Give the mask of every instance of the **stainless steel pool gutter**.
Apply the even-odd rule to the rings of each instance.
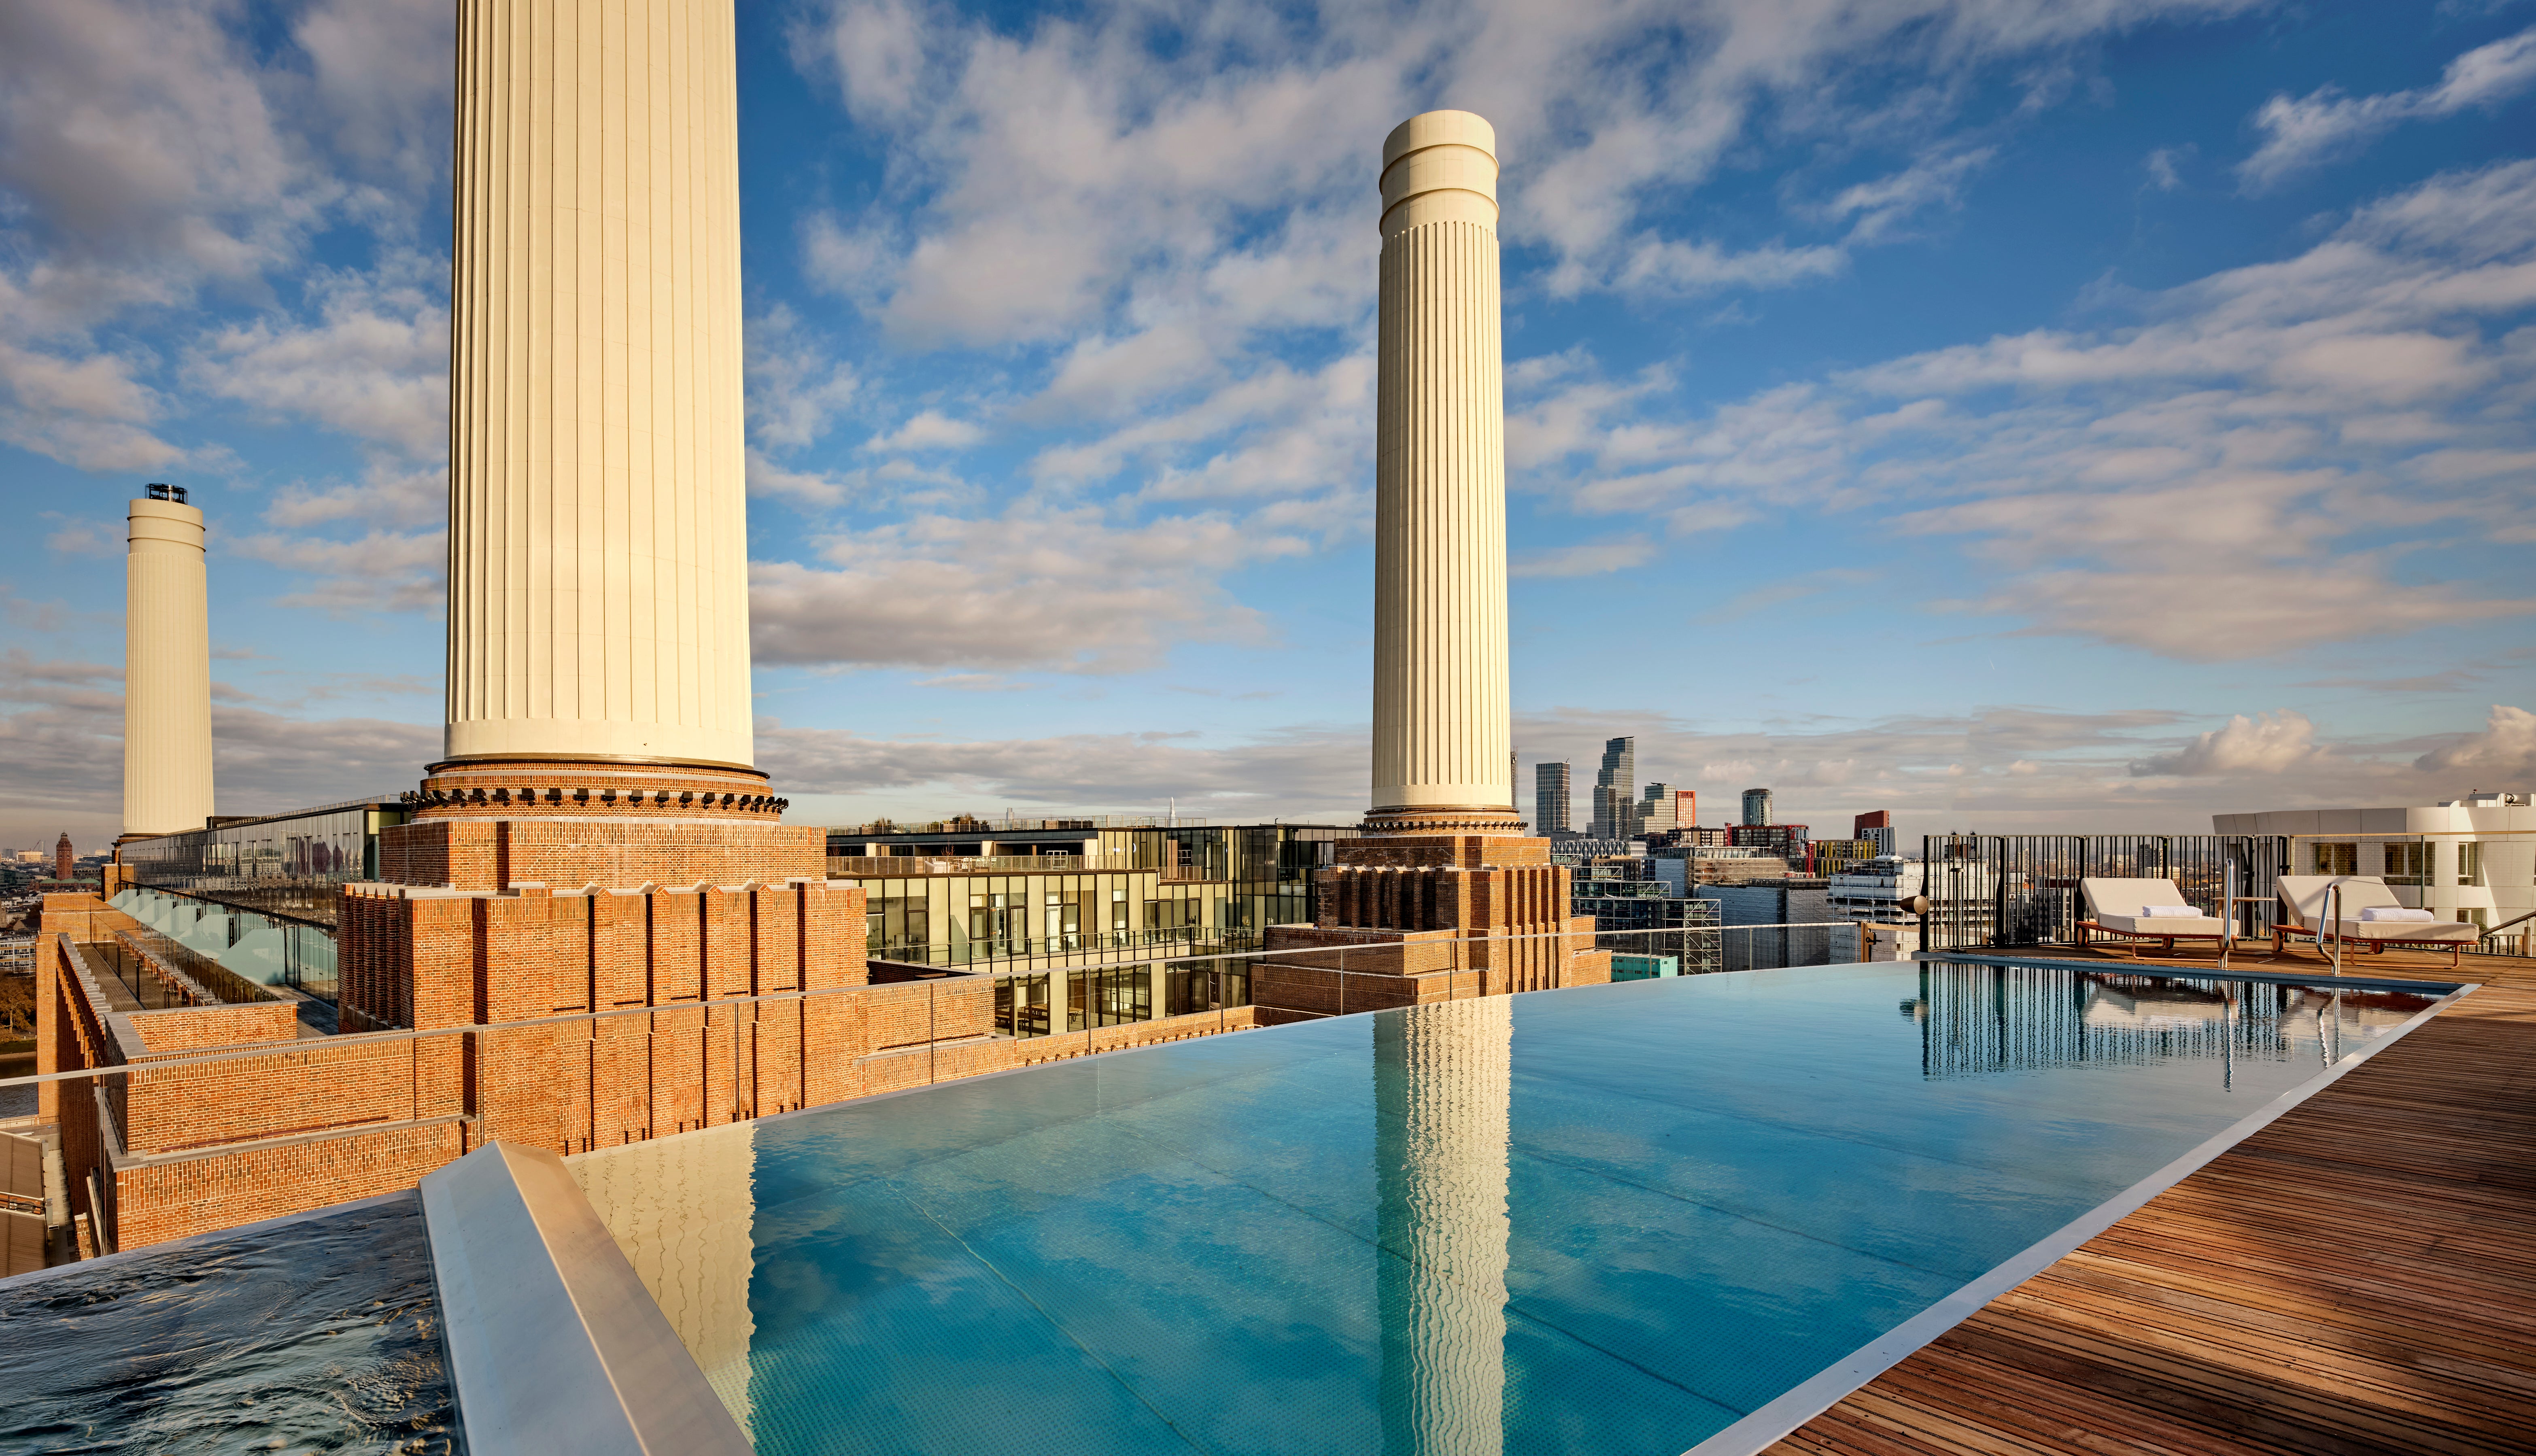
[[[470,1456],[743,1456],[751,1446],[556,1154],[496,1141],[422,1178],[420,1188],[452,1386]]]
[[[2043,1271],[2389,1046],[2462,997],[2481,987],[2480,983],[2376,981],[2231,972],[2213,980],[2251,980],[2350,990],[2398,989],[2443,992],[2431,1005],[2306,1083],[2292,1089],[2087,1213],[1997,1266],[1922,1312],[1693,1447],[1684,1456],[1755,1456],[2014,1288]],[[2051,961],[2031,957],[1932,955],[1914,958],[2103,971],[2123,963]],[[2187,967],[2145,967],[2136,974],[2194,980]]]

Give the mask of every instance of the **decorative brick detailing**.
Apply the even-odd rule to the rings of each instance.
[[[1399,806],[1370,810],[1363,822],[1363,833],[1370,836],[1403,837],[1434,835],[1463,836],[1482,835],[1498,838],[1520,838],[1524,832],[1524,822],[1509,805],[1458,807]]]
[[[769,793],[767,775],[750,769],[581,760],[474,760],[434,764],[419,788],[401,796],[420,819],[486,817],[522,819],[614,816],[685,822],[768,823],[778,820],[790,801]]]

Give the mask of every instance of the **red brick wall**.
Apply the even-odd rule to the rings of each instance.
[[[135,1247],[326,1207],[332,1204],[412,1186],[422,1176],[466,1152],[462,1125],[453,1120],[417,1127],[397,1127],[261,1149],[127,1167],[115,1178],[118,1247]]]
[[[220,1005],[127,1014],[149,1054],[159,1055],[243,1044],[296,1041],[299,1027],[293,1003],[267,1002],[243,1005]]]

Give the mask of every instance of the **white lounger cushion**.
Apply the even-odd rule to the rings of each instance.
[[[2282,875],[2276,882],[2278,896],[2295,914],[2297,924],[2303,927],[2323,923],[2329,915],[2329,889],[2338,883],[2341,888],[2340,911],[2344,918],[2357,922],[2362,912],[2373,907],[2400,908],[2401,902],[2382,879],[2374,877],[2310,875],[2306,876]]]
[[[2427,910],[2398,907],[2372,906],[2362,909],[2359,919],[2364,922],[2410,922],[2425,923],[2434,922],[2437,918],[2433,913]]]
[[[2147,936],[2218,936],[2226,933],[2226,926],[2218,918],[2199,916],[2188,918],[2134,916],[2100,914],[2093,918],[2096,923],[2109,930]]]
[[[2340,932],[2343,938],[2355,940],[2417,942],[2474,942],[2480,939],[2481,927],[2470,923],[2442,921],[2367,921],[2347,919],[2341,923]]]
[[[2185,905],[2144,905],[2140,911],[2140,917],[2150,918],[2201,918],[2201,912],[2192,907]]]

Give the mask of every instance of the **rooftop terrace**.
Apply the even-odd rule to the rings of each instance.
[[[1960,1452],[2513,1452],[2536,1448],[2536,960],[2477,955],[2462,972],[2483,986],[2143,1207],[1795,1429],[1772,1450],[1795,1456],[1901,1456]],[[2368,958],[2373,976],[2447,976],[2446,956],[2393,951]],[[2313,974],[2320,960],[2312,952],[2233,958],[2241,968]]]

